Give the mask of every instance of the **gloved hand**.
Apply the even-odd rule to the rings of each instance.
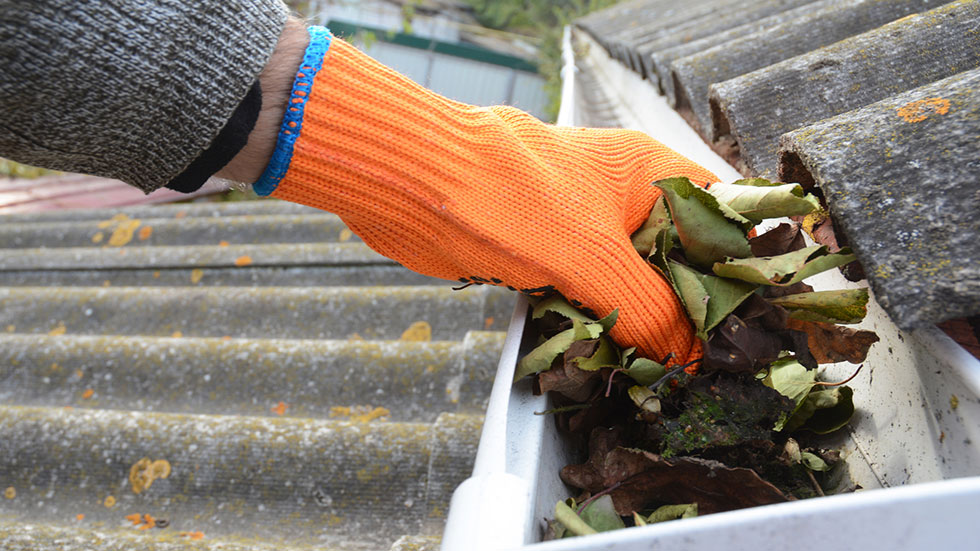
[[[254,188],[260,193],[334,212],[373,249],[417,272],[445,279],[509,286],[532,296],[557,290],[575,305],[590,309],[599,317],[620,309],[612,336],[621,346],[636,346],[640,354],[659,360],[673,351],[679,363],[700,357],[700,344],[673,289],[633,249],[629,236],[644,222],[660,192],[649,184],[668,177],[685,176],[703,186],[718,178],[639,131],[553,127],[511,106],[482,108],[455,102],[433,93],[366,56],[347,43],[313,27],[310,47],[299,71],[272,163]]]

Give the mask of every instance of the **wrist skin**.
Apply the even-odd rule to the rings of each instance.
[[[275,148],[279,131],[287,105],[293,82],[309,41],[306,25],[301,19],[290,17],[284,27],[272,56],[258,77],[262,92],[262,106],[254,127],[248,137],[247,143],[237,155],[222,169],[214,176],[238,182],[252,183],[259,179],[268,163]]]

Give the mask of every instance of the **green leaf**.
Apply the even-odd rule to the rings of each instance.
[[[796,403],[796,407],[793,412],[777,421],[774,427],[775,431],[794,430],[791,427],[804,405],[813,388],[816,381],[816,372],[808,369],[794,359],[786,358],[776,361],[771,364],[768,375],[763,379],[763,383]]]
[[[833,403],[831,407],[817,407],[810,417],[802,424],[801,428],[808,430],[817,434],[826,434],[836,431],[843,427],[849,422],[855,411],[853,400],[853,390],[847,386],[841,386],[811,393],[815,406],[826,406]]]
[[[663,230],[656,236],[655,243],[655,247],[648,258],[652,265],[657,268],[668,281],[672,281],[667,264],[667,256],[674,246],[674,236],[675,232],[672,230]]]
[[[574,364],[580,369],[587,371],[595,371],[604,367],[619,367],[619,359],[616,347],[611,343],[610,339],[604,337],[599,339],[599,346],[591,357],[578,357],[573,360]]]
[[[826,246],[817,245],[773,257],[749,258],[731,258],[723,263],[719,262],[714,264],[713,271],[716,275],[763,285],[780,286],[792,285],[820,272],[847,264],[856,259],[849,249],[842,249],[840,253],[829,253]]]
[[[595,323],[602,328],[602,332],[600,334],[608,332],[615,324],[618,317],[619,312],[618,308],[613,310],[610,314],[600,319]],[[600,335],[596,335],[596,336],[592,338],[596,338]]]
[[[548,312],[552,312],[571,320],[578,320],[584,322],[592,322],[595,321],[577,310],[560,295],[554,295],[538,303],[532,311],[532,319],[539,319]]]
[[[820,457],[810,452],[801,452],[801,461],[804,466],[813,471],[817,471],[824,472],[829,470],[830,466]]]
[[[688,267],[673,261],[669,261],[668,265],[676,291],[685,307],[689,317],[695,325],[699,337],[706,340],[707,336],[705,330],[705,320],[707,313],[709,296],[701,282],[701,274]]]
[[[701,283],[708,294],[710,298],[707,305],[707,310],[704,325],[704,332],[708,332],[720,323],[756,290],[759,286],[740,281],[706,275],[701,278]]]
[[[726,204],[739,214],[752,221],[758,223],[767,218],[774,218],[805,215],[819,209],[819,200],[811,194],[805,194],[800,184],[789,184],[775,183],[762,179],[738,180],[731,184],[715,183],[707,190],[721,202]]]
[[[634,385],[628,389],[628,394],[634,403],[638,407],[643,410],[652,413],[659,413],[661,410],[661,404],[655,393],[645,386]]]
[[[652,360],[645,358],[636,358],[630,365],[626,372],[629,376],[642,385],[649,386],[658,381],[666,375],[666,367]]]
[[[596,323],[585,324],[578,320],[573,320],[573,327],[555,335],[532,350],[518,362],[515,373],[515,381],[532,374],[551,369],[554,359],[561,355],[576,341],[598,338],[602,331],[602,327]]]
[[[866,306],[870,296],[866,287],[861,289],[825,291],[796,294],[768,299],[770,303],[781,306],[789,311],[791,317],[802,320],[830,323],[848,324],[857,323],[863,320],[867,311]]]
[[[615,510],[613,503],[612,497],[607,494],[602,496],[590,503],[581,511],[580,516],[583,521],[597,532],[602,532],[626,528],[623,520]]]
[[[635,232],[631,238],[634,247],[640,255],[645,257],[649,256],[654,247],[657,236],[661,231],[670,229],[671,221],[666,206],[665,200],[661,197],[655,203],[648,218],[640,229]]]
[[[698,514],[698,506],[696,502],[691,504],[669,505],[662,506],[655,510],[647,519],[647,523],[656,523],[674,520],[678,519],[696,517]]]
[[[563,501],[558,501],[555,511],[556,519],[564,525],[567,530],[578,536],[594,534],[598,532],[590,526],[567,504]]]
[[[686,178],[672,178],[652,184],[662,189],[668,204],[669,210],[687,259],[693,264],[707,268],[726,257],[743,258],[752,254],[745,234],[752,225],[750,221],[720,204],[714,196],[694,185]]]

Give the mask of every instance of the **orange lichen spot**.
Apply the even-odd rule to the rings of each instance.
[[[148,530],[154,528],[154,524],[143,524],[139,526],[138,525],[137,530]]]
[[[244,255],[239,257],[234,261],[234,265],[240,267],[249,265],[253,263],[253,259],[248,255]]]
[[[361,341],[365,340],[360,334],[356,332],[351,334],[347,337],[347,340],[352,341]]]
[[[199,540],[204,538],[204,533],[199,531],[193,532],[179,532],[179,536],[186,537],[192,540]]]
[[[155,278],[155,279],[160,277],[161,273],[159,270],[153,272],[152,277]]]
[[[197,284],[203,279],[204,273],[202,269],[192,269],[190,279],[192,284]]]
[[[89,388],[85,390],[82,394],[82,398],[85,399],[90,399],[94,394],[94,389]]]
[[[60,323],[58,326],[48,332],[48,336],[57,336],[64,335],[67,331],[66,327],[64,323]]]
[[[140,229],[138,235],[139,240],[144,241],[150,238],[154,229],[150,226],[145,226]]]
[[[103,283],[103,287],[109,287],[111,284],[112,283],[108,280],[104,280]]]
[[[133,525],[138,525],[142,523],[142,517],[139,513],[136,513],[125,516],[126,520],[130,521]]]
[[[495,320],[495,318],[491,316],[492,317],[487,317],[484,321],[484,328],[485,330],[489,330],[493,325]]]
[[[281,400],[277,405],[272,407],[270,410],[278,415],[283,415],[286,411],[289,405],[283,402]]]
[[[75,377],[79,379],[81,379],[82,378],[84,374],[82,370],[80,369],[76,369],[74,373]]]
[[[219,242],[219,246],[222,247],[228,247],[230,242],[223,240]]]
[[[187,216],[187,212],[182,210],[175,213],[175,218],[177,219],[181,219]]]
[[[4,491],[4,497],[11,500],[15,498],[16,496],[16,490],[15,488],[11,486],[12,487],[7,487]]]
[[[85,516],[86,515],[79,513],[81,514],[77,514],[75,518],[76,518],[77,521],[81,521],[84,520]]]
[[[350,240],[353,236],[353,232],[348,228],[344,228],[339,232],[338,239],[341,242],[346,242]]]
[[[221,337],[221,340],[226,341],[230,340],[233,338],[229,335],[226,335]]]
[[[951,104],[949,100],[942,98],[928,98],[911,102],[904,105],[897,110],[897,114],[909,123],[916,123],[924,121],[933,115],[944,115],[948,113]]]
[[[10,324],[6,326],[6,331],[9,333],[13,333],[16,329],[15,325],[11,324]]]
[[[103,232],[97,232],[97,233],[93,235],[91,239],[92,243],[96,244],[101,243],[104,239],[105,236]]]
[[[106,508],[110,508],[114,507],[116,503],[116,499],[112,495],[108,495],[103,502],[103,504]]]
[[[143,520],[145,524],[151,525],[151,526],[156,524],[156,519],[150,515],[148,514],[144,514],[143,516]]]
[[[176,331],[171,334],[172,339],[173,338],[180,338],[183,336],[181,331]]]
[[[432,330],[430,324],[425,321],[416,321],[409,326],[403,333],[400,338],[402,341],[423,342],[428,342],[431,340]]]

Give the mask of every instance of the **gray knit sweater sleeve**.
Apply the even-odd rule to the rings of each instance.
[[[0,156],[28,164],[117,178],[149,192],[167,184],[208,148],[249,90],[272,53],[289,12],[279,0],[0,0]]]

